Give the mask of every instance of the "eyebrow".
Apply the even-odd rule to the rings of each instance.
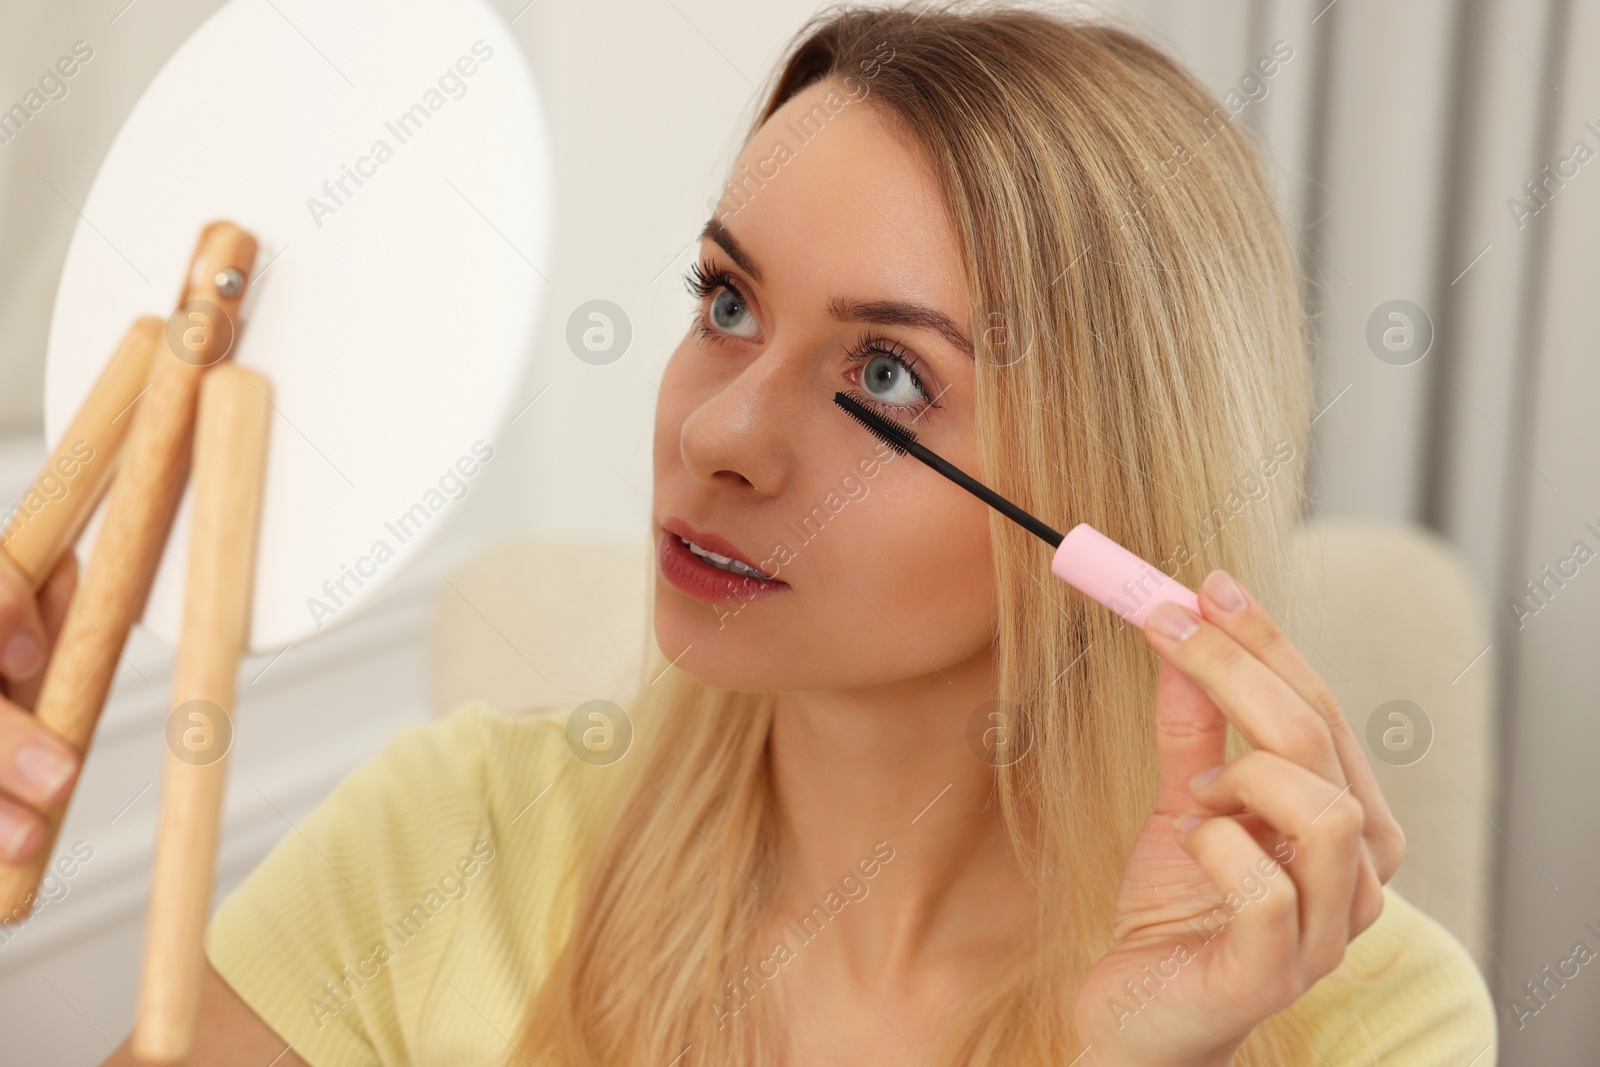
[[[897,300],[856,301],[834,296],[827,303],[828,312],[839,321],[859,321],[885,325],[895,325],[933,330],[971,359],[974,355],[973,344],[949,316],[929,306]],[[718,244],[736,264],[755,282],[762,283],[761,272],[750,255],[717,217],[711,217],[699,235]]]

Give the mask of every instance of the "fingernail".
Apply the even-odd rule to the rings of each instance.
[[[1197,620],[1182,606],[1170,601],[1164,601],[1156,606],[1148,617],[1148,624],[1167,637],[1181,641],[1196,632],[1199,627]]]
[[[32,826],[29,822],[17,820],[7,815],[0,815],[0,840],[4,841],[4,854],[10,859],[14,861],[20,857],[32,834]]]
[[[1200,817],[1192,815],[1184,815],[1175,820],[1174,825],[1177,830],[1184,832],[1188,832],[1203,821]]]
[[[30,673],[36,665],[40,650],[38,642],[29,633],[21,632],[14,635],[6,644],[0,657],[6,674],[13,676],[24,676]]]
[[[16,757],[16,765],[21,774],[46,796],[54,796],[55,792],[72,773],[72,761],[47,746],[36,743],[29,743],[22,748]]]
[[[1239,612],[1246,608],[1247,602],[1238,584],[1224,570],[1215,570],[1208,575],[1203,584],[1207,594],[1227,612]]]
[[[1199,772],[1192,777],[1190,783],[1192,789],[1200,788],[1212,781],[1222,769],[1222,765],[1220,764],[1206,770]]]

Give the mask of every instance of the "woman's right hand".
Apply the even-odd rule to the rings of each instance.
[[[42,811],[70,792],[81,762],[76,751],[37,721],[32,711],[45,675],[45,668],[77,584],[78,570],[76,556],[69,548],[35,598],[26,578],[8,556],[0,551],[0,687],[5,695],[0,696],[0,862],[23,863],[36,853],[45,834]]]

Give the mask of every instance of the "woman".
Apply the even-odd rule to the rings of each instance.
[[[779,69],[690,270],[696,317],[660,382],[655,442],[653,658],[626,710],[638,740],[625,758],[573,758],[568,711],[512,718],[478,704],[401,732],[284,840],[213,918],[198,1062],[640,1064],[875,1063],[1214,1065],[1492,1064],[1495,1022],[1485,987],[1458,941],[1387,888],[1405,844],[1335,699],[1275,626],[1309,438],[1309,387],[1295,274],[1260,162],[1229,114],[1169,58],[1125,33],[992,6],[981,10],[831,10],[803,30]],[[831,402],[838,389],[911,426],[936,451],[1059,528],[1085,520],[1201,593],[1201,614],[1163,606],[1141,632],[1052,578],[1039,542],[930,470],[881,448]],[[605,736],[624,722],[580,709],[572,733]],[[1271,488],[1241,511],[1223,504],[1257,474]]]

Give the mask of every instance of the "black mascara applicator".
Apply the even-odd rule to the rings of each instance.
[[[1078,524],[1063,535],[917,442],[915,432],[874,412],[842,392],[835,392],[835,403],[898,454],[909,454],[979,498],[1056,549],[1050,569],[1058,577],[1141,629],[1154,605],[1170,599],[1200,615],[1197,594],[1084,522]]]

